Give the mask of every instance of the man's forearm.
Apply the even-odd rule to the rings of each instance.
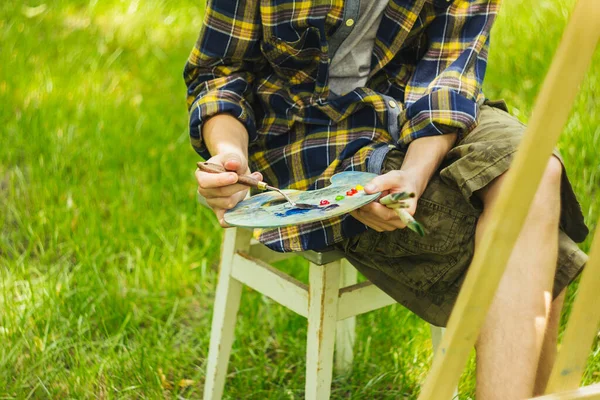
[[[234,117],[228,114],[215,115],[203,124],[202,130],[202,134],[205,145],[212,156],[219,154],[232,153],[238,154],[247,159],[248,153],[248,134],[243,124]]]
[[[447,154],[453,146],[457,138],[457,134],[445,134],[437,136],[430,136],[416,139],[409,144],[401,169],[401,170],[412,174],[417,177],[418,193],[419,197],[423,193],[429,181],[435,172],[439,167]]]

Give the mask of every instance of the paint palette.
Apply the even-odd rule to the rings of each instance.
[[[316,208],[308,209],[294,208],[280,195],[275,192],[268,192],[253,196],[241,202],[234,208],[226,212],[224,216],[225,222],[232,226],[255,228],[272,228],[309,223],[328,219],[348,213],[377,199],[381,193],[366,194],[362,188],[377,175],[371,173],[349,171],[335,174],[331,179],[331,185],[321,189],[311,191],[283,190],[294,202],[314,205]]]

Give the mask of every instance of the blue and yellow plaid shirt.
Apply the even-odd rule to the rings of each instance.
[[[331,94],[328,87],[329,62],[358,19],[359,0],[208,0],[203,27],[185,68],[184,75],[187,86],[190,134],[193,147],[204,158],[211,157],[202,141],[201,128],[204,121],[216,114],[227,113],[237,117],[246,127],[250,140],[250,168],[261,172],[268,183],[281,188],[312,190],[326,186],[331,176],[346,169],[379,173],[387,152],[394,147],[404,149],[416,138],[451,133],[466,134],[476,126],[479,107],[484,99],[481,87],[485,72],[490,31],[501,0],[390,0],[379,26],[372,55],[370,75],[366,85],[341,96]],[[258,232],[259,239],[274,250],[295,251],[323,248],[367,229],[350,215],[321,222]]]

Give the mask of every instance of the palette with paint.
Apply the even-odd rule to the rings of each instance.
[[[362,172],[347,171],[332,176],[330,186],[321,189],[310,191],[284,190],[285,192],[294,202],[312,205],[316,208],[308,209],[294,208],[279,195],[275,192],[268,192],[253,196],[241,202],[234,208],[226,212],[224,216],[225,222],[232,226],[255,228],[272,228],[309,223],[328,219],[348,213],[377,199],[381,193],[366,194],[362,188],[378,175]]]

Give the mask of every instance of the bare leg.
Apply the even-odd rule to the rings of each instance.
[[[505,273],[502,278],[476,345],[477,353],[477,400],[501,399],[506,400],[529,398],[533,393],[536,374],[552,300],[552,289],[558,254],[558,231],[560,211],[560,184],[561,164],[552,156],[537,192],[523,228],[511,255]],[[478,223],[476,245],[480,239],[490,215],[489,210],[496,200],[504,180],[502,175],[480,193],[484,206],[484,211]]]
[[[534,386],[534,395],[538,396],[543,394],[547,384],[556,358],[558,334],[561,314],[564,302],[566,292],[566,288],[560,294],[552,303],[552,304],[543,343]]]

